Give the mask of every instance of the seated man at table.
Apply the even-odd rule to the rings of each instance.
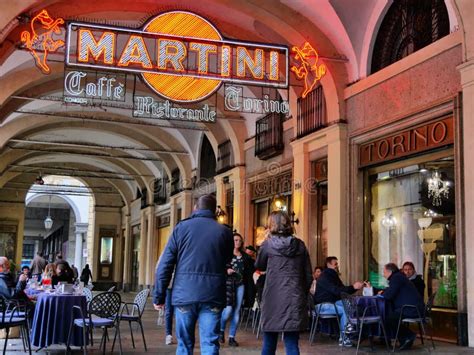
[[[339,345],[348,347],[352,346],[352,342],[347,337],[344,339],[343,334],[347,323],[347,319],[341,299],[341,293],[345,293],[352,294],[363,287],[363,283],[358,281],[351,286],[345,286],[340,279],[339,274],[338,259],[333,256],[326,258],[326,267],[318,278],[316,290],[314,297],[314,303],[316,306],[316,310],[322,314],[334,314],[334,306],[326,304],[318,308],[318,304],[323,303],[334,303],[340,318],[340,332]]]
[[[389,286],[381,292],[382,296],[391,303],[392,308],[386,319],[386,326],[394,336],[396,333],[402,306],[407,305],[411,305],[416,306],[421,316],[424,316],[424,305],[421,297],[415,287],[405,275],[398,268],[395,263],[389,263],[384,266],[383,275],[388,281]],[[412,345],[417,335],[401,323],[398,338],[400,345],[399,350],[409,349]],[[404,309],[403,316],[417,318],[419,313],[413,308]]]
[[[2,256],[0,259],[0,295],[7,299],[28,300],[23,290],[26,288],[27,280],[27,276],[22,273],[19,277],[18,282],[16,283],[10,271],[10,263],[7,257]]]
[[[421,276],[422,275],[417,274],[413,263],[409,261],[407,261],[403,264],[402,269],[402,271],[406,276],[413,284],[422,298],[423,300],[424,296],[425,284]]]

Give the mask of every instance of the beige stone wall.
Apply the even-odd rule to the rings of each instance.
[[[460,73],[456,68],[462,61],[462,50],[459,33],[454,33],[384,69],[346,89],[345,94],[347,98],[346,103],[347,111],[346,115],[349,127],[349,135],[354,135],[407,117],[412,114],[423,110],[445,99],[454,97],[461,89]]]

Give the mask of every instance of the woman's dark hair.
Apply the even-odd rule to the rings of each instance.
[[[330,265],[333,260],[338,260],[338,258],[334,256],[330,256],[325,259],[326,268],[329,263]]]
[[[274,211],[270,213],[268,218],[267,223],[270,234],[274,235],[283,236],[288,236],[293,234],[293,228],[291,224],[291,220],[289,216],[286,212],[280,211]]]
[[[391,273],[399,272],[399,270],[398,266],[394,263],[388,263],[383,267],[389,271],[393,272]]]
[[[406,261],[402,266],[402,270],[406,265],[410,266],[413,270],[415,270],[415,266],[414,266],[413,262],[409,261]]]
[[[320,266],[316,266],[313,271],[313,274],[316,270],[320,269],[319,270],[323,271],[324,267]]]
[[[239,249],[239,250],[243,255],[245,252],[245,250],[243,244],[244,246],[244,239],[242,235],[236,232],[234,232],[233,235],[233,237],[237,237],[236,236],[240,238],[241,240],[241,245]]]

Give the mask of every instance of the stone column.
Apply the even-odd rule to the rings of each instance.
[[[154,284],[155,266],[156,246],[157,242],[156,240],[155,225],[154,208],[154,204],[146,208],[146,212],[148,221],[147,240],[146,257],[146,284],[148,288]]]
[[[147,230],[148,230],[147,226],[148,222],[146,212],[143,208],[140,213],[141,214],[140,223],[140,241],[139,262],[138,281],[139,287],[145,285],[146,269],[146,259],[147,237],[148,235]]]
[[[245,174],[245,167],[240,166],[232,169],[231,183],[233,183],[234,197],[233,227],[240,233],[245,233],[245,219],[246,197]],[[246,243],[246,244],[250,243],[250,236],[246,236],[244,237],[249,238]]]
[[[293,153],[293,193],[292,197],[293,201],[293,210],[295,214],[295,219],[299,219],[299,223],[294,225],[297,236],[304,241],[307,246],[309,243],[309,225],[308,221],[310,196],[307,186],[310,176],[310,165],[308,147],[303,141],[295,141],[292,143]]]
[[[463,97],[462,104],[462,120],[461,125],[462,143],[457,140],[461,144],[462,148],[463,164],[462,179],[464,183],[460,190],[464,189],[464,197],[462,201],[464,204],[464,210],[458,213],[464,213],[464,230],[461,225],[457,225],[457,235],[459,230],[462,239],[458,246],[458,259],[465,259],[464,268],[462,263],[458,263],[458,267],[465,271],[465,294],[460,296],[461,301],[458,305],[460,315],[467,311],[468,337],[468,342],[470,347],[474,347],[474,258],[466,257],[472,255],[474,251],[474,239],[469,235],[474,229],[474,218],[472,218],[474,209],[474,164],[471,158],[474,153],[474,122],[474,58],[457,67],[461,74],[461,80]],[[464,296],[467,301],[467,309],[463,302]],[[464,281],[458,279],[458,285]],[[458,292],[463,292],[461,287]],[[461,246],[464,240],[464,248]]]
[[[220,175],[217,175],[214,177],[216,189],[216,205],[221,207],[224,211],[225,210],[226,202],[226,194],[225,185],[223,181],[223,177],[229,175],[229,171],[225,173]],[[229,211],[225,211],[226,213]]]
[[[328,234],[328,255],[337,257],[341,260],[349,260],[346,254],[348,249],[345,246],[348,242],[346,235],[347,225],[347,201],[348,197],[347,186],[348,143],[347,138],[347,129],[345,125],[339,125],[336,129],[328,130],[327,134],[328,154]],[[349,266],[341,262],[341,273],[346,277]]]
[[[188,190],[181,192],[183,200],[182,206],[183,212],[183,219],[186,218],[188,218],[191,214],[193,210],[192,197],[192,191]]]
[[[82,263],[83,259],[83,234],[87,235],[88,225],[88,223],[75,223],[75,253],[74,264],[80,273],[83,267]]]
[[[130,288],[131,264],[131,245],[132,241],[131,240],[130,216],[128,213],[125,217],[124,225],[125,229],[124,242],[124,254],[123,281],[123,285],[124,291],[128,292]]]

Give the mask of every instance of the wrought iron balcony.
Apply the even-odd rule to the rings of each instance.
[[[168,179],[166,178],[159,178],[154,180],[154,193],[153,195],[154,199],[154,203],[159,205],[167,203],[168,199],[167,187]]]
[[[231,142],[232,141],[228,140],[218,145],[218,150],[217,163],[216,172],[219,174],[229,170],[234,167],[234,161],[232,151],[232,147]]]
[[[284,148],[283,139],[283,125],[284,115],[277,113],[271,113],[256,121],[255,151],[255,156],[262,160],[265,160],[282,153]]]
[[[322,86],[319,86],[311,92],[304,98],[299,98],[297,102],[297,138],[303,137],[327,126],[326,108]]]
[[[180,173],[179,169],[172,170],[171,177],[170,196],[172,196],[182,191],[182,185]]]

